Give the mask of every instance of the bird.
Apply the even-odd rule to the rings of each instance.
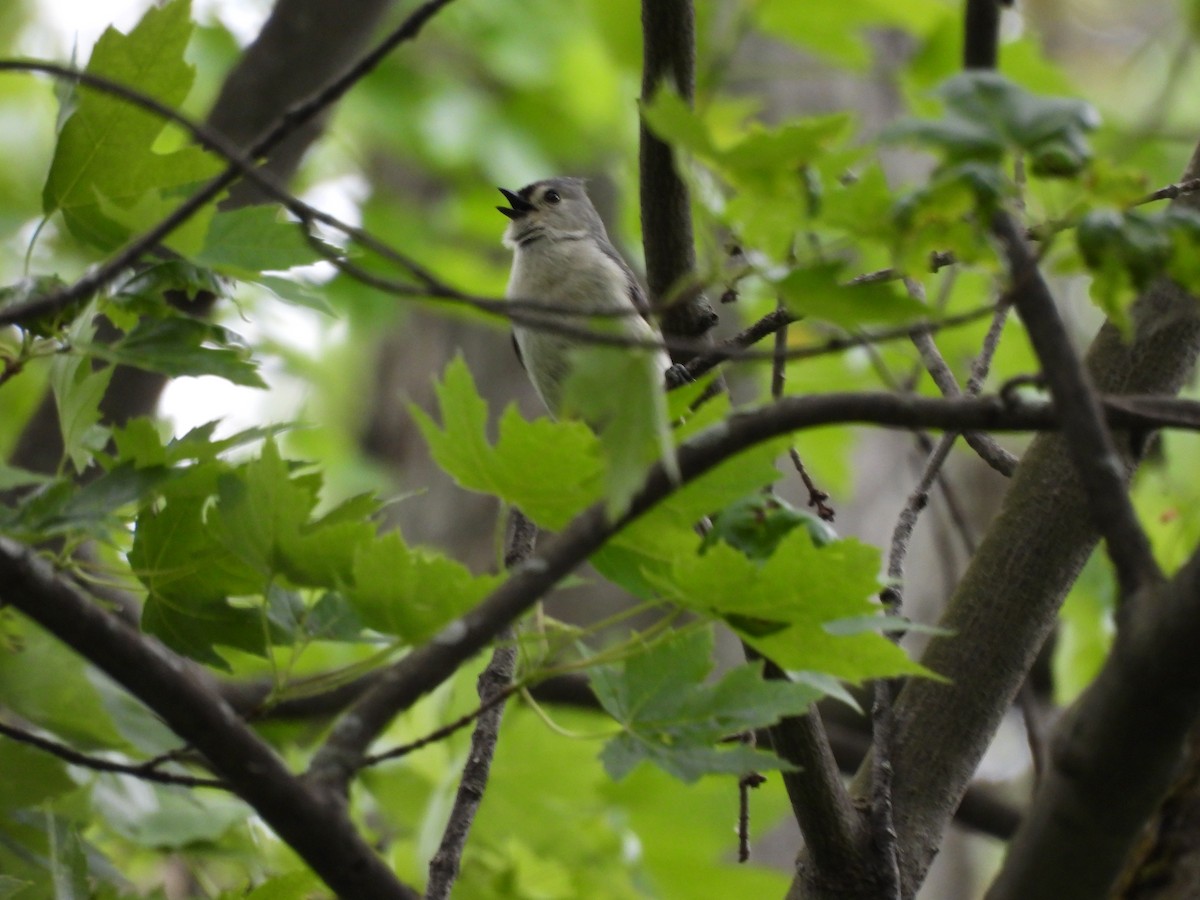
[[[609,239],[604,223],[588,196],[583,178],[555,177],[533,182],[515,192],[498,188],[510,205],[496,207],[509,221],[501,242],[513,252],[513,262],[505,297],[561,307],[570,313],[630,313],[603,319],[618,334],[640,342],[663,342],[651,318],[650,306],[638,279]],[[577,336],[555,332],[553,325],[578,328],[599,327],[599,322],[577,315],[538,312],[536,316],[551,326],[548,330],[515,320],[513,334],[518,356],[544,405],[555,419],[563,414],[564,387],[571,371],[571,352],[585,343]],[[649,349],[630,348],[629,352],[650,353],[655,370],[684,381],[661,346]]]

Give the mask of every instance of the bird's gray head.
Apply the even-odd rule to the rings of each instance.
[[[503,244],[515,250],[544,240],[550,241],[578,240],[590,237],[607,242],[607,234],[602,221],[587,195],[583,179],[558,177],[532,183],[515,192],[500,188],[510,207],[497,206],[498,210],[511,220],[504,234]]]

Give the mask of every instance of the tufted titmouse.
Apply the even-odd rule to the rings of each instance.
[[[599,313],[629,311],[631,315],[608,318],[617,333],[640,340],[662,340],[649,318],[649,305],[636,277],[609,240],[604,224],[588,197],[582,179],[561,177],[534,182],[517,192],[499,189],[511,206],[496,208],[511,220],[503,236],[503,243],[515,252],[506,294],[510,298],[538,301],[574,311]],[[553,416],[561,411],[564,384],[570,371],[570,351],[581,344],[577,338],[514,323],[514,337],[518,352],[537,392]],[[652,353],[655,368],[664,374],[672,367],[665,349],[629,349],[631,353]],[[586,327],[587,317],[545,315],[547,322]]]

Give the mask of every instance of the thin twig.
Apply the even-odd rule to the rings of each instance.
[[[972,323],[993,313],[996,304],[988,304],[968,311],[941,319],[869,331],[853,335],[836,336],[816,344],[789,347],[782,355],[789,361],[818,357],[872,344],[905,338],[921,332],[931,333]],[[742,331],[710,349],[697,348],[698,354],[686,364],[686,369],[694,381],[725,361],[749,361],[767,359],[774,360],[778,355],[775,350],[756,352],[746,349],[784,325],[797,321],[797,317],[783,310],[775,310]],[[665,346],[674,346],[672,341]]]
[[[478,679],[477,689],[481,704],[465,766],[439,847],[429,862],[429,878],[425,895],[428,900],[446,900],[460,872],[461,858],[471,826],[486,789],[504,710],[504,701],[512,694],[517,655],[512,626],[500,630],[491,659]],[[518,566],[532,555],[538,529],[515,507],[511,513],[505,556],[506,569]]]
[[[894,772],[890,752],[894,736],[893,693],[895,681],[891,679],[879,679],[874,686],[874,701],[872,707],[871,801],[869,811],[871,840],[876,871],[876,879],[873,895],[883,900],[901,900],[901,887],[898,845],[893,813],[892,784]]]
[[[834,509],[828,502],[829,494],[818,487],[808,472],[795,446],[790,446],[789,451],[789,456],[803,483],[808,493],[808,505],[816,510],[818,517],[824,521],[831,522],[835,519],[836,513]]]
[[[233,789],[224,780],[196,777],[159,771],[145,763],[136,764],[120,763],[86,754],[62,744],[33,734],[0,721],[0,734],[53,755],[69,763],[97,771],[127,775],[155,783],[177,785],[192,788],[210,788],[228,791]]]
[[[962,393],[948,365],[940,353],[931,335],[924,333],[913,335],[913,341],[932,379],[944,396],[956,396]],[[978,432],[963,433],[964,440],[989,467],[1009,478],[1014,473],[1018,462],[1017,458],[989,436]],[[985,340],[984,348],[976,359],[976,365],[982,360],[987,360],[982,370],[985,377],[996,342]],[[998,337],[997,321],[1001,324],[1007,312],[1006,308],[993,317],[993,327],[989,329],[989,338],[995,330]],[[972,390],[968,381],[968,393],[978,393],[978,385]],[[982,383],[983,377],[977,379]]]
[[[1095,389],[1068,337],[1048,287],[1028,246],[1011,217],[1001,210],[993,215],[991,227],[1002,247],[1010,269],[1012,300],[1027,330],[1057,408],[1061,411],[1064,437],[1073,462],[1079,474],[1095,526],[1102,535],[1115,568],[1122,598],[1129,598],[1141,587],[1162,582],[1163,574],[1153,556],[1148,539],[1138,521],[1124,484],[1123,469]]]
[[[853,422],[904,428],[922,427],[949,430],[1036,430],[1057,427],[1059,411],[1048,403],[1035,401],[1010,407],[996,397],[931,398],[885,394],[827,394],[784,398],[769,407],[733,414],[719,427],[704,431],[678,448],[679,479],[672,476],[659,464],[653,465],[625,515],[614,520],[601,502],[576,517],[545,550],[513,569],[509,578],[470,612],[448,624],[441,634],[383,671],[377,680],[343,715],[313,759],[308,777],[328,790],[342,793],[365,749],[396,715],[443,681],[608,540],[679,488],[734,454],[763,441],[806,428]],[[1105,409],[1114,427],[1144,430],[1167,426],[1200,429],[1200,403],[1157,397],[1144,406],[1137,398],[1125,397]]]
[[[344,811],[322,799],[289,771],[277,754],[224,703],[209,682],[158,643],[103,609],[29,548],[0,537],[0,602],[5,602],[43,627],[118,683],[158,715],[178,735],[195,746],[222,779],[340,896],[415,900],[416,892],[399,880],[358,833]]]
[[[44,297],[10,308],[0,320],[0,324],[8,324],[60,312],[89,298],[186,222],[240,177],[243,166],[230,164],[162,219],[103,263],[76,281]],[[285,111],[271,128],[251,146],[244,156],[250,160],[265,157],[290,135],[339,99],[359,80],[375,68],[396,46],[417,36],[424,25],[442,8],[453,0],[429,0],[415,10],[374,49],[363,56],[359,62],[310,98]]]
[[[473,722],[490,709],[503,702],[522,689],[522,685],[513,683],[509,685],[504,691],[491,697],[472,710],[449,723],[430,732],[422,737],[381,752],[364,756],[361,768],[372,767],[396,759],[402,758],[426,747],[444,740]]]
[[[808,506],[813,507],[823,521],[832,521],[835,517],[835,510],[828,504],[829,494],[818,488],[807,470],[794,443],[789,449],[789,456],[808,493]],[[786,318],[775,333],[771,391],[772,399],[777,400],[783,396],[786,378],[785,364],[788,341],[788,322]],[[786,316],[786,312],[781,305],[776,311]]]
[[[738,862],[743,863],[748,862],[750,858],[750,813],[749,792],[767,782],[765,776],[755,771],[741,777],[738,782],[739,800],[738,831]]]
[[[1160,188],[1139,199],[1134,205],[1142,205],[1166,199],[1173,200],[1183,196],[1200,190],[1200,178],[1192,178]]]

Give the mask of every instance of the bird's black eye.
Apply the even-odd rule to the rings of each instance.
[[[546,203],[552,204],[558,204],[562,199],[560,194],[556,190],[550,189],[542,196]]]

